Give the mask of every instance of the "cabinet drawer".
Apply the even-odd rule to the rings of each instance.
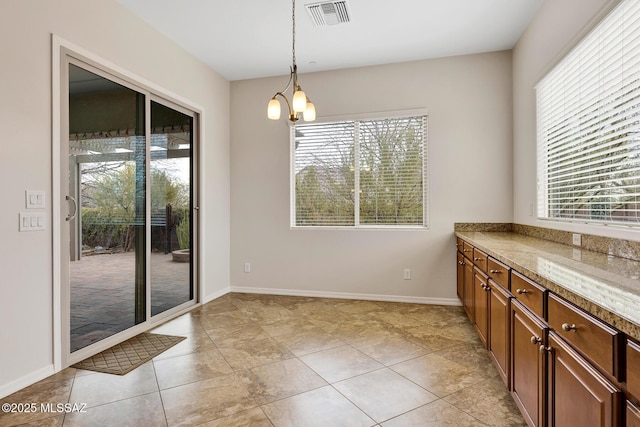
[[[549,326],[559,335],[569,343],[586,358],[598,366],[603,372],[619,379],[616,347],[620,333],[576,307],[562,300],[554,294],[549,293],[547,310]]]
[[[474,247],[473,252],[473,260],[475,265],[481,270],[485,273],[487,273],[487,258],[488,258],[486,254],[480,250]]]
[[[511,277],[511,290],[515,298],[519,300],[524,305],[541,318],[544,318],[544,305],[546,289],[516,272],[512,270]]]
[[[631,403],[627,401],[626,416],[626,427],[640,427],[640,410]]]
[[[491,279],[509,291],[509,276],[510,268],[494,259],[489,257],[488,260],[488,274]]]
[[[457,251],[458,251],[462,253],[463,247],[463,240],[461,238],[457,238],[456,241],[456,245]]]
[[[628,340],[626,347],[626,373],[627,391],[638,401],[640,401],[640,346],[638,343]]]
[[[463,241],[462,251],[465,256],[466,257],[471,259],[473,255],[473,246],[468,243]]]

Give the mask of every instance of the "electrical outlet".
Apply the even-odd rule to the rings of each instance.
[[[575,232],[572,236],[572,241],[573,245],[580,246],[581,246],[581,234],[576,234]]]
[[[574,260],[580,261],[582,260],[581,251],[580,249],[575,249],[575,247],[572,251],[572,256]]]
[[[406,280],[410,280],[411,278],[411,269],[407,268],[403,270],[403,279]]]
[[[250,273],[251,271],[251,264],[249,262],[245,262],[244,265],[244,272],[246,273]]]

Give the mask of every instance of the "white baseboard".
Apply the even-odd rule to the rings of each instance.
[[[460,306],[461,302],[456,298],[442,298],[420,297],[369,294],[333,292],[319,291],[309,291],[285,289],[259,288],[255,287],[230,286],[230,292],[263,294],[327,298],[343,299],[366,300],[388,302],[397,302],[423,304],[438,305]]]
[[[203,297],[201,301],[202,304],[205,304],[231,292],[231,288],[229,286],[218,291],[208,295],[204,296]]]
[[[48,377],[55,373],[54,365],[52,364],[47,366],[13,381],[9,383],[0,386],[0,399],[10,395],[22,389]],[[19,401],[14,403],[20,403]]]

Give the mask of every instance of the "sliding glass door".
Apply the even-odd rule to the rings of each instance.
[[[63,267],[67,272],[68,318],[68,354],[77,352],[83,355],[125,339],[135,331],[145,329],[154,322],[155,317],[167,317],[195,303],[195,240],[197,220],[193,217],[195,188],[194,113],[171,103],[131,83],[115,77],[100,69],[68,57],[68,90],[67,121],[63,127],[67,136],[62,167],[69,172],[63,179],[62,188],[66,189],[63,213],[68,244]]]
[[[151,160],[150,164],[151,206],[151,255],[150,259],[151,289],[151,315],[156,315],[193,299],[191,250],[192,234],[192,205],[192,179],[193,117],[151,100]]]

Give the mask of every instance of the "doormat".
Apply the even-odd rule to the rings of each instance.
[[[106,373],[120,375],[124,375],[145,363],[161,353],[187,338],[184,337],[147,333],[143,333],[132,338],[93,356],[73,365],[74,368],[89,370]]]

